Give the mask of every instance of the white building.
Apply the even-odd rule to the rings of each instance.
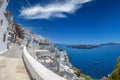
[[[0,52],[6,50],[7,48],[7,35],[8,35],[7,31],[8,25],[8,20],[6,18],[5,14],[6,8],[8,4],[8,0],[0,0]]]
[[[40,35],[35,35],[37,34],[33,33],[31,29],[27,28],[23,28],[24,40],[23,44],[26,45],[31,48],[41,49],[45,49],[49,46],[46,46],[50,44],[50,41],[44,37]]]

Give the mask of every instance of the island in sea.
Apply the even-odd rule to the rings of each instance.
[[[68,45],[67,47],[79,49],[91,49],[100,47],[110,45],[120,45],[120,43],[115,43],[109,42],[111,43],[106,43],[95,45],[86,45],[88,44],[82,45]]]
[[[80,49],[90,49],[99,47],[101,46],[93,45],[68,45],[68,47]]]

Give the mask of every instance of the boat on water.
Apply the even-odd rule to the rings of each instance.
[[[97,61],[95,61],[94,64],[99,64],[99,62]]]

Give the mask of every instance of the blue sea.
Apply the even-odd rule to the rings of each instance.
[[[95,79],[99,79],[104,76],[108,76],[108,74],[110,74],[114,69],[114,67],[116,63],[117,59],[120,55],[120,45],[109,45],[96,48],[90,49],[78,49],[67,47],[67,45],[57,45],[58,48],[64,50],[66,50],[68,54],[68,56],[72,57],[71,58],[71,61],[72,65],[76,67],[77,68],[81,69],[83,73],[88,75]],[[99,62],[97,63],[99,64],[94,64],[95,61]]]

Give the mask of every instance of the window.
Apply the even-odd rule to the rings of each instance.
[[[3,18],[0,22],[1,27],[3,23]]]
[[[3,42],[7,41],[6,40],[6,34],[4,34],[3,38]]]

